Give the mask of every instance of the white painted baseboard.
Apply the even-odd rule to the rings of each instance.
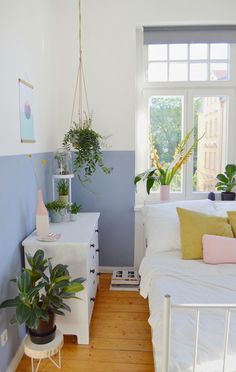
[[[134,270],[134,267],[115,267],[111,266],[113,267],[105,266],[100,266],[99,269],[100,273],[111,273],[115,270],[121,270],[123,269]]]
[[[24,338],[21,343],[15,355],[12,359],[6,371],[7,372],[15,372],[24,354],[24,344],[25,338]]]

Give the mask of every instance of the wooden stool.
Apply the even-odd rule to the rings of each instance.
[[[26,337],[24,344],[24,351],[27,356],[31,358],[31,364],[32,372],[37,372],[39,368],[42,359],[44,359],[48,358],[57,368],[61,368],[61,349],[63,345],[63,337],[62,333],[58,330],[57,329],[55,339],[49,343],[40,345],[32,343],[29,336]],[[58,363],[55,362],[51,357],[58,353]],[[35,370],[34,365],[34,359],[38,359],[38,362]]]

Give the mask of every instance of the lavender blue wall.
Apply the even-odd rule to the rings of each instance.
[[[80,184],[77,179],[73,179],[72,190],[72,194],[73,200],[81,204],[84,211],[97,211],[101,213],[99,225],[100,235],[99,233],[100,245],[100,266],[132,266],[134,255],[134,214],[135,192],[133,181],[135,169],[135,155],[134,151],[104,151],[105,163],[109,166],[113,167],[114,169],[111,175],[106,175],[98,170],[93,177],[91,184],[85,187]]]
[[[36,154],[30,159],[25,155],[7,156],[0,157],[0,172],[1,176],[0,181],[0,252],[1,256],[0,263],[0,303],[7,298],[15,296],[15,284],[8,281],[17,275],[21,268],[21,242],[35,227],[35,212],[37,200],[37,186],[34,174],[33,166],[38,177],[39,182],[44,192],[45,200],[52,196],[50,195],[51,187],[51,153],[45,154]],[[6,327],[8,329],[9,341],[4,347],[0,347],[0,372],[5,372],[11,360],[16,352],[25,333],[24,327],[9,326],[9,321],[12,315],[13,311],[9,310],[0,310],[0,335]],[[46,166],[42,166],[41,160],[45,158],[47,162]]]

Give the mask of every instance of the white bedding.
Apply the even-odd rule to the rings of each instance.
[[[208,265],[199,260],[182,260],[179,251],[172,251],[151,255],[144,258],[140,267],[141,281],[141,295],[144,297],[149,297],[150,314],[149,322],[152,328],[155,364],[157,372],[161,372],[162,360],[162,333],[163,299],[165,294],[170,294],[172,303],[227,303],[236,304],[236,265],[231,264],[223,265]],[[222,371],[222,363],[224,336],[224,329],[225,313],[221,310],[204,310],[200,316],[199,346],[198,357],[198,367],[196,372],[218,372]],[[195,317],[193,310],[175,309],[172,314],[171,339],[170,365],[169,372],[187,372],[192,371],[193,357],[193,340]],[[227,365],[227,372],[236,372],[236,311],[231,312],[231,319]]]

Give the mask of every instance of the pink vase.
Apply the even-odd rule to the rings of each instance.
[[[170,185],[160,185],[160,201],[169,201],[170,197]]]
[[[38,191],[38,201],[36,213],[36,234],[39,236],[47,236],[49,233],[49,222],[48,211],[43,201],[42,191],[40,188]]]

